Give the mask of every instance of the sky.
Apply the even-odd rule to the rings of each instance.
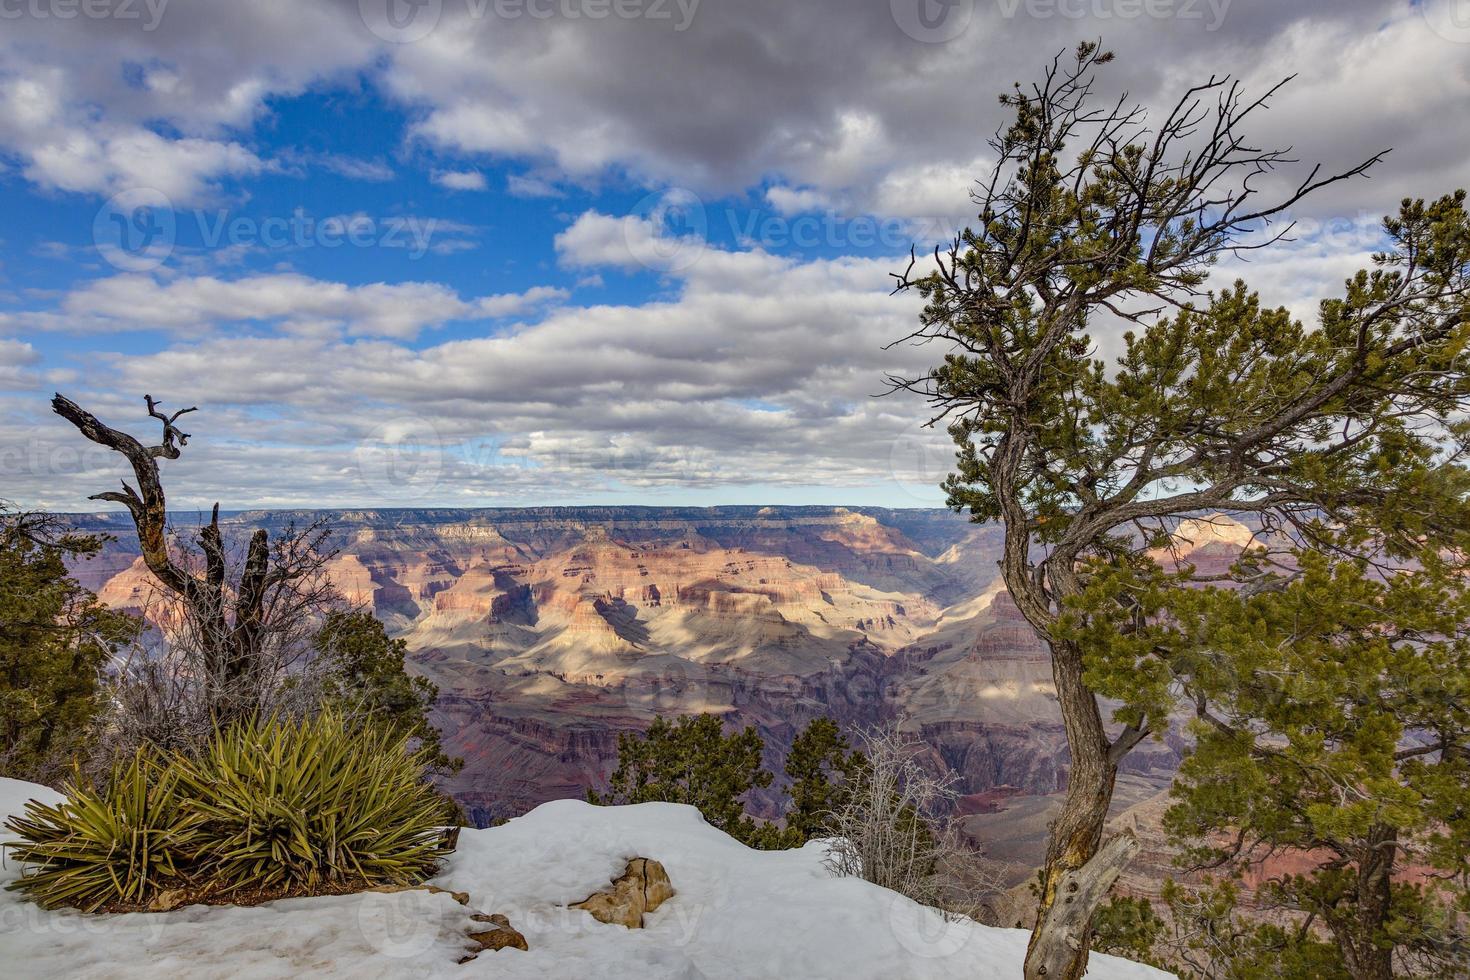
[[[24,506],[90,511],[89,494],[114,487],[126,468],[48,411],[51,392],[63,392],[115,426],[151,439],[143,394],[182,409],[190,444],[163,472],[176,507],[355,507],[788,504],[935,506],[953,453],[915,398],[882,397],[884,374],[922,372],[942,351],[892,343],[916,325],[917,297],[892,294],[890,275],[968,220],[972,183],[989,173],[988,136],[1003,119],[997,96],[1082,39],[1098,38],[1117,55],[1100,88],[1158,108],[1210,74],[1238,76],[1252,93],[1294,74],[1250,135],[1340,170],[1391,146],[1371,179],[1334,186],[1296,209],[1294,240],[1215,274],[1246,281],[1306,319],[1379,245],[1379,221],[1404,195],[1435,196],[1470,184],[1470,0],[339,0],[0,0],[0,497]],[[1118,342],[1104,329],[1095,339],[1104,357]]]

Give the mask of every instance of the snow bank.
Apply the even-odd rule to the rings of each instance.
[[[556,801],[498,828],[462,832],[459,848],[435,883],[470,895],[471,909],[425,891],[288,900],[248,909],[195,906],[168,913],[97,916],[39,910],[12,892],[0,892],[0,973],[17,976],[110,978],[215,977],[239,980],[295,976],[372,978],[439,977],[764,978],[1013,978],[1019,976],[1027,936],[1022,931],[987,928],[968,921],[951,923],[899,895],[858,880],[833,878],[822,866],[822,845],[784,852],[754,852],[706,824],[695,808],[667,803],[602,809],[577,801]],[[582,911],[565,908],[606,885],[634,855],[662,861],[678,894],[646,918],[641,932],[598,922]],[[528,940],[530,951],[486,952],[462,967],[471,910],[504,913]],[[1167,974],[1117,958],[1094,956],[1089,976],[1101,980],[1157,980]],[[0,778],[0,816],[21,811],[25,799],[57,800],[53,790]],[[19,874],[9,859],[0,874],[0,885]]]

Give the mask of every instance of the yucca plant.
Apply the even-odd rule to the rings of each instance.
[[[63,789],[68,800],[51,806],[30,800],[23,814],[11,817],[4,826],[22,839],[12,847],[12,856],[25,863],[21,876],[8,885],[46,908],[69,906],[92,911],[104,906],[143,907],[158,891],[187,883],[187,868],[197,842],[200,818],[182,808],[177,773],[141,750],[125,763],[118,762],[103,789],[91,789],[76,779]]]
[[[238,723],[218,733],[200,758],[174,761],[188,813],[199,819],[201,828],[197,860],[200,873],[220,892],[297,893],[359,885],[418,883],[436,871],[442,836],[443,802],[425,778],[426,758],[409,750],[406,740],[380,728],[355,726],[329,710],[307,721],[259,720]]]

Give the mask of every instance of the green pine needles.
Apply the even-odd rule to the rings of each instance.
[[[832,835],[831,819],[847,802],[851,786],[859,777],[865,762],[861,753],[853,752],[837,724],[828,718],[815,718],[795,738],[784,764],[789,800],[782,825],[754,819],[744,812],[751,791],[770,788],[774,774],[762,766],[765,742],[753,726],[725,734],[723,718],[710,714],[655,719],[646,733],[625,733],[619,737],[619,757],[605,797],[589,791],[588,801],[603,805],[633,804],[656,801],[682,803],[698,807],[707,822],[754,849],[773,850],[801,847],[808,841]]]

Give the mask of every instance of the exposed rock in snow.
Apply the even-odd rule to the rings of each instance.
[[[1022,931],[987,928],[968,921],[953,922],[896,894],[859,880],[834,878],[822,865],[822,844],[784,852],[754,852],[706,824],[694,808],[670,804],[604,808],[569,800],[549,803],[498,828],[465,832],[436,884],[447,891],[414,890],[289,900],[248,908],[193,906],[169,912],[102,916],[43,911],[8,890],[0,894],[0,971],[29,978],[214,978],[242,980],[300,976],[358,978],[438,977],[751,978],[1017,978],[1028,937]],[[678,892],[645,917],[641,931],[603,923],[571,906],[624,872],[629,857],[657,854]],[[470,934],[485,930],[473,917],[476,907],[508,914],[531,948],[487,951],[461,966],[459,960],[482,947]],[[1116,958],[1094,955],[1089,976],[1099,980],[1157,980],[1167,974]],[[53,790],[0,778],[0,817],[20,812],[26,799],[58,800]],[[20,874],[10,859],[0,871],[0,885]],[[468,892],[469,908],[454,900],[455,891]]]
[[[506,916],[499,914],[486,915],[478,913],[471,917],[476,921],[488,924],[493,928],[470,933],[469,938],[480,945],[480,951],[496,951],[508,948],[528,951],[529,947],[523,934],[514,928]],[[474,959],[479,954],[475,951],[462,959],[461,963]]]
[[[636,856],[628,862],[624,873],[607,887],[572,906],[587,911],[600,922],[620,924],[627,928],[642,928],[645,914],[655,910],[675,893],[666,871],[659,861]]]

